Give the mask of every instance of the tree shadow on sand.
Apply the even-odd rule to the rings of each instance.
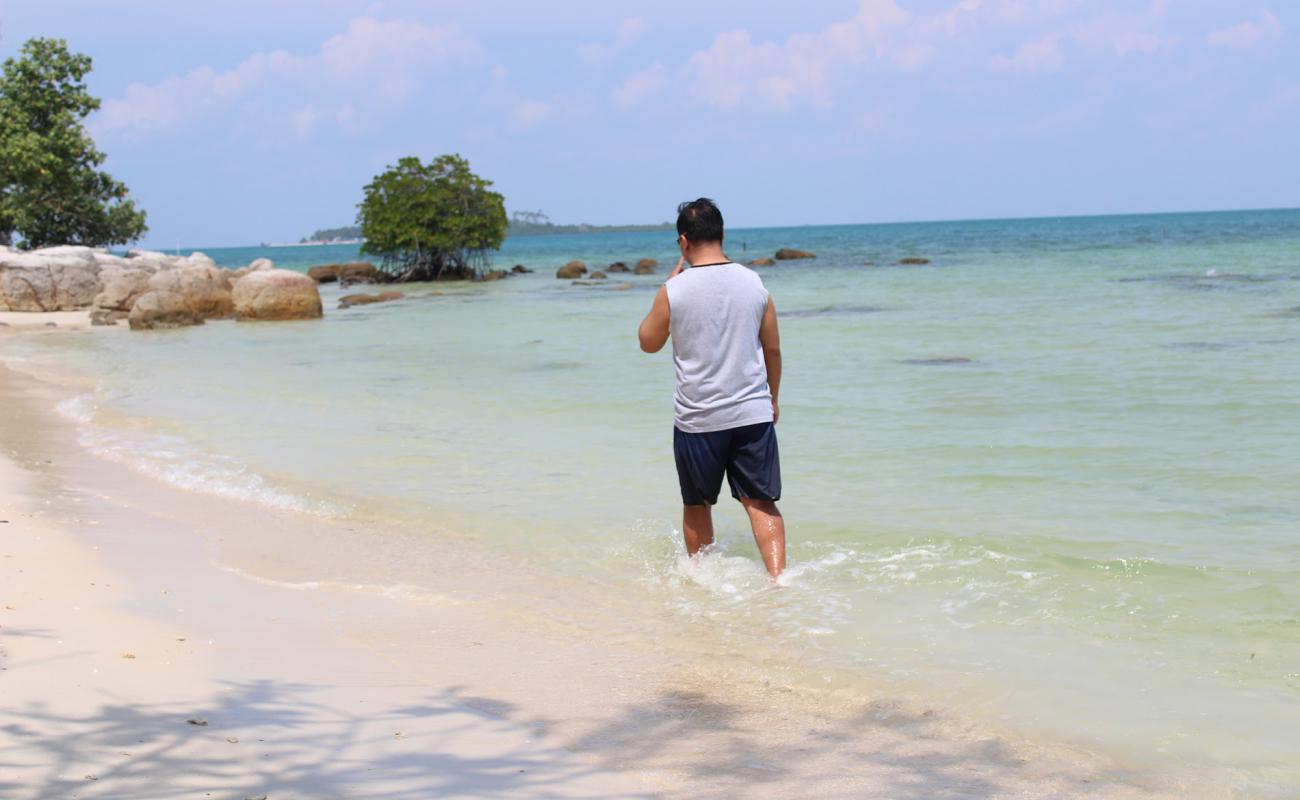
[[[547,725],[541,720],[507,721],[516,709],[501,701],[471,696],[453,687],[412,708],[362,702],[346,712],[330,687],[260,681],[231,685],[211,703],[184,709],[171,705],[108,704],[87,717],[57,714],[42,705],[0,711],[0,798],[99,797],[156,798],[186,796],[296,798],[611,797],[609,778],[573,753],[529,740]]]

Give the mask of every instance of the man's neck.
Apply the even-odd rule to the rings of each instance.
[[[709,244],[691,248],[686,260],[693,266],[717,264],[729,262],[720,245]]]

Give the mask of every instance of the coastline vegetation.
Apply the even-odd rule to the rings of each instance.
[[[91,57],[71,52],[63,39],[33,38],[24,43],[18,56],[5,60],[0,77],[0,245],[14,245],[28,250],[51,245],[83,245],[95,247],[131,243],[147,232],[145,211],[137,209],[125,184],[99,169],[107,157],[95,145],[83,124],[85,118],[100,107],[100,101],[88,92],[85,79],[92,69]]]
[[[507,219],[502,195],[489,189],[493,183],[473,173],[467,160],[455,154],[440,156],[426,165],[417,157],[405,157],[367,184],[357,219],[364,241],[361,252],[382,258],[380,268],[399,282],[474,278],[488,266],[487,252],[499,249],[506,236]]]

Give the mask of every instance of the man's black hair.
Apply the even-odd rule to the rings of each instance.
[[[676,228],[679,235],[684,235],[690,243],[720,242],[723,238],[723,217],[715,203],[710,198],[701,198],[679,204]]]

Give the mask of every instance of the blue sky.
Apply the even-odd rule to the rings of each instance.
[[[316,228],[351,223],[364,184],[399,156],[460,152],[505,195],[508,209],[543,210],[558,222],[610,223],[667,221],[679,200],[706,194],[718,200],[731,226],[748,226],[1300,206],[1300,5],[1291,0],[884,0],[783,4],[665,0],[654,3],[339,2],[328,0],[192,3],[117,0],[113,3],[9,0],[0,5],[0,56],[12,55],[28,36],[58,36],[96,60],[90,87],[105,103],[90,125],[114,172],[149,213],[151,246],[217,246],[297,239]]]

